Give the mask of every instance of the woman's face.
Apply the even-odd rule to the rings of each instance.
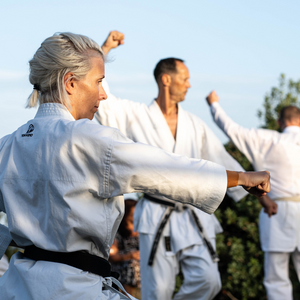
[[[83,79],[77,80],[72,80],[69,84],[73,84],[72,88],[72,92],[69,96],[72,109],[70,112],[76,120],[80,119],[85,118],[92,120],[99,106],[101,100],[107,99],[107,96],[104,90],[102,85],[102,81],[105,76],[104,62],[101,56],[97,55],[90,58],[90,62],[92,67],[91,69]]]

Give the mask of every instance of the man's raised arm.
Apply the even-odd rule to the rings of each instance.
[[[207,96],[206,100],[210,107],[213,118],[215,122],[218,126],[232,141],[235,145],[247,158],[254,165],[259,159],[258,154],[259,156],[260,139],[258,138],[259,134],[259,129],[248,129],[241,126],[233,121],[225,112],[222,108],[219,103],[219,98],[214,90]]]
[[[100,101],[100,105],[95,117],[100,124],[111,127],[118,128],[123,134],[128,135],[127,129],[131,119],[135,114],[139,114],[139,109],[143,104],[119,98],[110,93],[110,89],[106,80],[103,80],[103,86],[105,90],[107,95],[107,100]],[[111,31],[102,46],[103,54],[108,55],[109,51],[119,46],[124,44],[124,34],[118,31]]]

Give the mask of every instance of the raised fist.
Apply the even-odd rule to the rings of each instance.
[[[118,31],[111,31],[102,46],[102,50],[105,55],[112,49],[117,47],[120,45],[124,44],[124,34]]]
[[[214,102],[219,102],[219,98],[216,93],[215,91],[212,91],[206,98],[207,103],[210,105]]]

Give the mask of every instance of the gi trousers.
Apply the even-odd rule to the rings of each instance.
[[[293,300],[292,291],[292,286],[291,282],[289,278],[289,263],[290,255],[292,256],[293,264],[299,280],[300,282],[300,252],[297,250],[291,253],[285,252],[265,252],[265,257],[264,268],[265,272],[264,285],[266,289],[267,295],[268,300]]]
[[[178,293],[174,296],[174,300],[208,300],[213,299],[216,294],[221,290],[221,281],[218,269],[218,264],[213,262],[209,253],[205,245],[193,245],[187,248],[181,250],[175,254],[170,251],[166,251],[164,235],[159,242],[155,258],[152,266],[148,266],[148,260],[154,237],[152,234],[139,233],[140,251],[141,286],[142,300],[171,300],[174,292],[176,282],[175,281],[180,268],[184,276],[184,281]],[[211,239],[211,243],[215,248],[215,239]]]

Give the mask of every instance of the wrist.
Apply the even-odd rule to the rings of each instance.
[[[239,173],[234,171],[227,171],[229,170],[226,171],[227,175],[227,188],[229,188],[234,187],[238,185]]]
[[[104,43],[101,48],[104,54],[107,55],[107,54],[111,49],[112,48],[108,46],[107,47]]]
[[[238,184],[236,185],[243,186],[244,186],[246,182],[246,177],[245,179],[246,175],[245,172],[237,172],[238,174]]]

